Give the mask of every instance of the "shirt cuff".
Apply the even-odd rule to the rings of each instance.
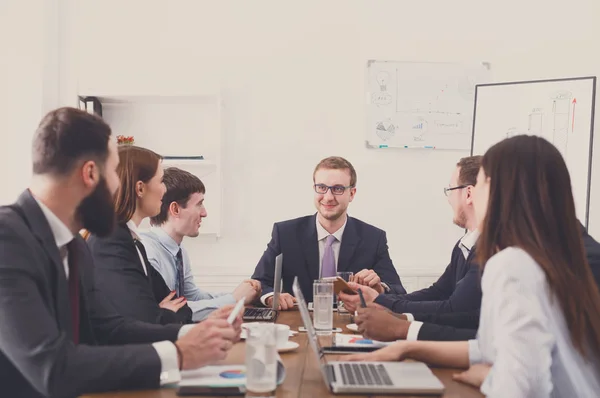
[[[476,340],[470,340],[468,341],[469,353],[469,359],[470,365],[481,363],[483,359],[482,356],[479,346],[479,342],[475,339]]]
[[[260,299],[261,303],[266,307],[267,307],[266,300],[270,297],[274,295],[274,293],[272,292],[270,293],[264,294]]]
[[[414,315],[410,313],[404,313],[402,314],[406,316],[408,321],[413,322],[415,321]]]
[[[406,340],[409,341],[414,341],[418,340],[419,331],[423,324],[423,322],[416,321],[412,321],[408,329]]]
[[[178,339],[179,339],[189,332],[195,325],[191,324],[189,324],[181,327],[178,333]]]
[[[167,341],[162,341],[160,342],[156,342],[152,344],[158,355],[161,363],[160,384],[162,386],[169,384],[176,383],[181,380],[181,374],[179,370],[177,350],[173,342]]]
[[[385,282],[381,282],[381,284],[384,289],[384,293],[389,293],[391,289],[390,288]]]

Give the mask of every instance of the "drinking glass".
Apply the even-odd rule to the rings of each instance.
[[[253,394],[261,396],[273,396],[277,386],[277,359],[276,336],[276,324],[272,323],[256,323],[247,328],[246,349],[246,389],[250,396],[257,396]]]
[[[334,293],[333,282],[318,280],[313,282],[313,323],[317,333],[325,335],[332,333],[333,323],[333,299]]]
[[[337,272],[337,276],[340,277],[347,282],[351,281],[354,274],[353,272]],[[348,312],[344,307],[344,305],[342,301],[337,298],[337,307],[338,313],[348,313]]]

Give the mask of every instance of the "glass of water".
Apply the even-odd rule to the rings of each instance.
[[[351,281],[354,274],[353,272],[339,272],[338,271],[337,276],[342,278],[344,281],[349,282]],[[338,313],[348,313],[348,312],[344,307],[344,305],[342,301],[337,298],[337,307]]]
[[[334,293],[333,282],[329,281],[318,280],[313,282],[313,323],[317,333],[320,334],[327,335],[332,333],[333,323],[333,299]]]
[[[249,396],[273,396],[277,386],[277,359],[276,336],[276,325],[272,323],[255,323],[247,328],[246,349],[246,356],[245,360],[246,368],[246,389]]]

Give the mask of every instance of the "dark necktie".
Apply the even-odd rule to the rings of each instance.
[[[74,239],[67,244],[68,256],[68,266],[69,272],[68,281],[69,299],[71,311],[72,328],[73,340],[76,345],[79,343],[80,311],[79,277],[78,266],[77,264],[79,259],[76,245],[78,244],[77,239]]]
[[[176,285],[177,293],[178,297],[182,297],[184,294],[184,271],[182,255],[182,251],[180,248],[176,256],[177,278],[177,287]]]

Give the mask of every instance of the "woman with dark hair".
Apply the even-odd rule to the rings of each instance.
[[[170,291],[161,276],[148,261],[144,247],[137,230],[140,224],[146,218],[159,214],[165,189],[162,179],[163,173],[160,156],[153,151],[135,146],[125,145],[119,147],[119,164],[117,170],[120,181],[120,186],[114,198],[117,226],[112,235],[102,238],[92,235],[88,239],[88,244],[94,257],[96,284],[120,314],[142,321],[161,324],[176,323],[191,323],[192,311],[187,305],[184,297],[174,297],[175,293]]]
[[[481,388],[484,395],[501,397],[596,397],[600,388],[600,295],[586,258],[579,222],[576,218],[570,178],[565,162],[557,149],[543,138],[534,136],[516,136],[492,146],[484,156],[474,192],[475,211],[481,233],[477,246],[478,264],[483,264],[481,316],[477,339],[467,342],[399,342],[371,354],[350,357],[349,360],[399,360],[410,358],[441,366],[471,368],[455,378]]]

